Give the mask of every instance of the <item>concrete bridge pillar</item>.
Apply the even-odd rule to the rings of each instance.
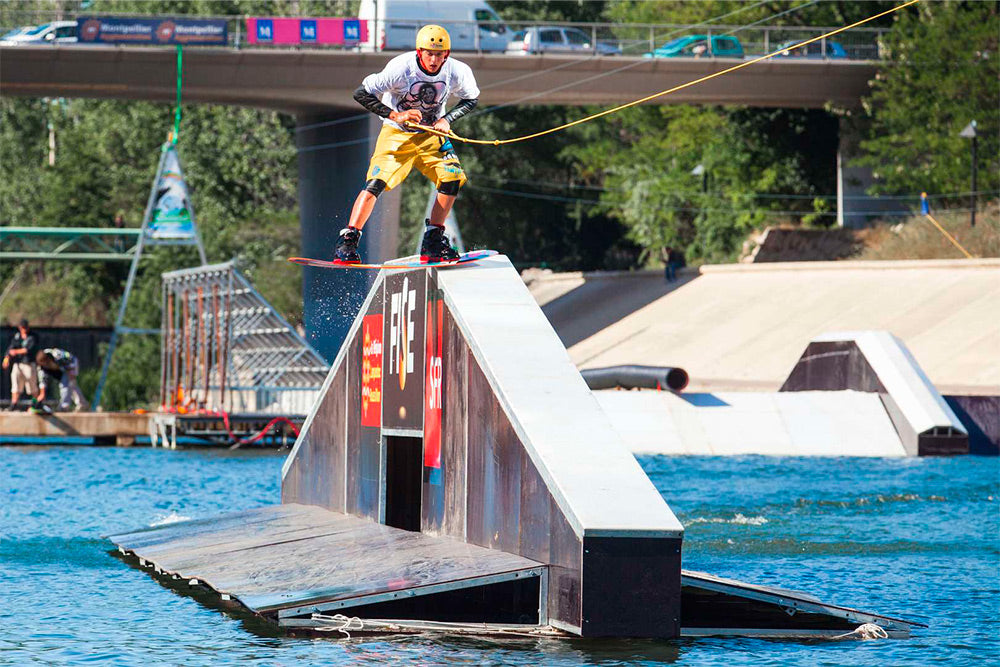
[[[867,195],[867,189],[873,185],[875,180],[872,170],[867,167],[851,166],[850,162],[860,154],[859,142],[861,138],[856,130],[848,120],[841,116],[839,120],[839,141],[837,155],[837,223],[839,227],[860,228],[868,226],[870,220],[881,216],[892,219],[903,218],[894,214],[908,211],[904,201],[896,199],[888,199]]]
[[[339,230],[346,225],[353,202],[364,183],[369,159],[381,126],[380,120],[358,108],[298,115],[296,141],[298,156],[300,220],[303,256],[330,260]],[[304,268],[303,281],[304,320],[307,339],[329,362],[333,361],[376,275],[376,271]],[[374,213],[365,228],[361,245],[361,253],[366,262],[373,263],[397,257],[400,201],[400,189],[381,195]]]

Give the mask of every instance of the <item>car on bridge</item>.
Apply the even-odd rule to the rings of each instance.
[[[359,44],[359,51],[404,51],[413,49],[414,40],[419,29],[429,23],[441,25],[450,33],[452,51],[502,52],[509,41],[507,26],[485,0],[361,0],[358,12],[359,19],[369,22],[368,40]]]
[[[781,52],[778,57],[793,57],[815,59],[847,59],[848,55],[845,49],[839,42],[831,41],[825,41],[825,49],[823,41],[814,42],[802,47],[797,48],[804,40],[795,40],[782,43],[777,47]]]
[[[735,37],[727,35],[713,35],[695,34],[676,38],[667,42],[652,52],[643,55],[648,58],[691,57],[698,58],[703,57],[744,58],[744,50],[739,40]]]
[[[18,34],[7,33],[0,41],[6,45],[16,45],[50,43],[77,43],[77,21],[57,21],[40,25],[36,27],[21,28]]]
[[[544,53],[595,53],[599,55],[620,55],[621,51],[616,45],[599,40],[595,41],[592,35],[576,28],[557,26],[534,26],[515,32],[507,46],[505,55],[524,55]]]
[[[13,37],[14,38],[36,28],[36,26],[23,26],[18,28],[12,29],[0,36],[0,44],[14,43]]]

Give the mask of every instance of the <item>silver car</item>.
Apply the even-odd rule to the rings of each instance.
[[[516,32],[507,46],[505,55],[525,55],[543,53],[596,53],[600,55],[618,55],[622,52],[617,46],[599,40],[594,44],[592,35],[577,28],[553,26],[535,26]]]
[[[6,45],[39,44],[77,43],[77,21],[56,21],[26,29],[17,34],[5,34],[2,42]]]

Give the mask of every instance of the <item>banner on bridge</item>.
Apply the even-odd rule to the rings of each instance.
[[[286,45],[299,44],[352,45],[365,40],[367,36],[367,22],[354,18],[248,18],[246,22],[247,26],[247,41],[251,44],[279,44]]]
[[[200,19],[176,17],[157,17],[147,18],[131,17],[85,16],[77,19],[78,41],[86,43],[139,44],[168,45],[207,45],[226,46],[228,39],[228,28],[226,19]]]

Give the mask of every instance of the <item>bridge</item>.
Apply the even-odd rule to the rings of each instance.
[[[191,48],[184,52],[184,98],[185,102],[228,104],[272,109],[298,115],[328,112],[333,109],[359,110],[350,95],[368,73],[380,70],[395,53],[361,53],[349,51]],[[515,56],[470,53],[454,55],[471,65],[481,87],[483,104],[546,104],[573,105],[622,103],[721,71],[740,61],[721,58],[651,58],[566,55]],[[83,97],[173,102],[176,92],[176,55],[172,48],[83,45],[0,46],[0,85],[5,95],[40,97]],[[843,59],[775,58],[658,99],[656,103],[691,104],[735,104],[768,107],[822,108],[829,103],[843,107],[857,107],[877,69],[874,62]]]

